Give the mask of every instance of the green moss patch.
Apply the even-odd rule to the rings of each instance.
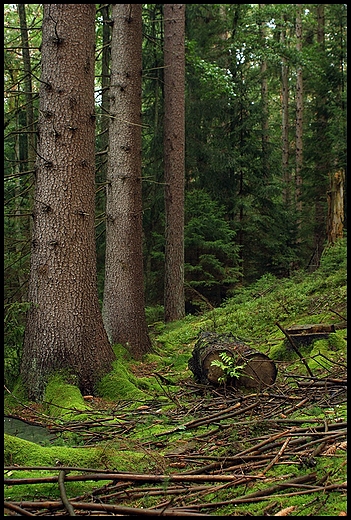
[[[80,391],[76,385],[67,383],[64,375],[57,373],[50,378],[46,387],[44,400],[46,404],[48,413],[53,417],[63,417],[67,420],[76,419],[76,411],[90,410],[91,408],[84,400]],[[82,416],[79,416],[80,420],[82,420]]]

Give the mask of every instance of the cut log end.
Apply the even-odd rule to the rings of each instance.
[[[242,387],[256,389],[260,389],[271,385],[275,382],[277,374],[276,364],[265,355],[260,353],[255,354],[251,355],[241,374],[238,379],[237,386]]]

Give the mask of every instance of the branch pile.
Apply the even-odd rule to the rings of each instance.
[[[346,421],[334,416],[331,420],[314,416],[311,406],[327,410],[346,403],[346,377],[327,377],[321,378],[290,375],[282,386],[277,384],[260,393],[245,394],[231,389],[213,388],[210,400],[208,386],[187,382],[177,400],[187,404],[166,412],[174,426],[140,443],[139,448],[149,452],[161,450],[166,464],[159,474],[124,473],[103,469],[71,467],[50,467],[34,468],[5,466],[5,485],[33,484],[37,490],[40,484],[50,482],[59,486],[61,500],[5,501],[5,509],[26,516],[76,516],[94,515],[115,516],[214,516],[225,506],[240,506],[260,501],[265,515],[285,516],[292,512],[299,515],[304,514],[291,506],[282,510],[280,503],[282,498],[307,495],[310,500],[318,496],[321,511],[330,491],[346,495],[346,483],[342,475],[346,459]],[[138,423],[135,414],[128,417],[126,411],[121,429],[113,430],[110,424],[103,433],[103,421],[99,423],[101,431],[94,439],[98,441],[116,435],[128,436]],[[68,497],[66,483],[72,481],[104,481],[87,495]],[[11,470],[43,470],[52,472],[51,476],[27,478],[6,477]],[[339,462],[337,470],[321,472],[317,470],[319,457],[336,457]],[[288,473],[270,471],[279,465],[289,467]],[[143,409],[144,414],[156,414],[156,407],[150,406]],[[86,421],[80,424],[82,435],[88,430]],[[142,507],[146,496],[151,500],[152,506]],[[303,418],[296,418],[295,411],[305,414]],[[74,429],[79,432],[79,422]],[[251,491],[254,483],[256,491]]]

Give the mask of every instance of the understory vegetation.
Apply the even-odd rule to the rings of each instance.
[[[39,515],[62,516],[73,506],[76,516],[104,511],[105,515],[114,514],[240,516],[346,516],[346,355],[347,335],[346,296],[346,242],[342,240],[325,251],[319,268],[311,273],[298,271],[288,278],[278,279],[269,273],[248,287],[238,287],[220,307],[167,324],[158,318],[160,308],[148,309],[149,328],[154,350],[137,363],[121,345],[114,346],[117,359],[111,372],[101,380],[94,396],[82,396],[70,374],[54,373],[47,387],[43,404],[27,402],[19,379],[5,394],[5,416],[22,419],[45,427],[51,438],[33,442],[5,433],[5,515],[23,509]],[[198,384],[187,366],[200,331],[232,334],[274,361],[278,370],[277,379],[272,386],[256,392],[232,388],[221,384],[217,386]],[[335,331],[318,340],[299,346],[299,356],[291,346],[277,324],[284,329],[297,325],[314,324],[334,325]]]

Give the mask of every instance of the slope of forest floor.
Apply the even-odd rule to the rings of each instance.
[[[292,278],[280,280],[267,275],[251,286],[239,289],[220,307],[169,325],[157,320],[149,324],[154,351],[139,362],[132,360],[125,349],[117,345],[114,370],[102,380],[96,396],[82,396],[76,386],[58,373],[49,383],[43,404],[30,403],[24,399],[20,384],[5,399],[5,415],[46,427],[55,440],[31,442],[18,436],[5,434],[5,515],[20,514],[27,516],[285,516],[346,516],[346,403],[347,387],[346,364],[346,256],[344,247],[340,245],[326,251],[318,270],[309,274],[298,272]],[[196,382],[188,364],[199,333],[204,330],[221,334],[230,332],[273,360],[279,371],[275,383],[261,391],[240,390],[229,386],[202,385]],[[325,338],[300,347],[299,357],[289,345],[277,324],[287,327],[312,323],[334,324],[336,330]]]

